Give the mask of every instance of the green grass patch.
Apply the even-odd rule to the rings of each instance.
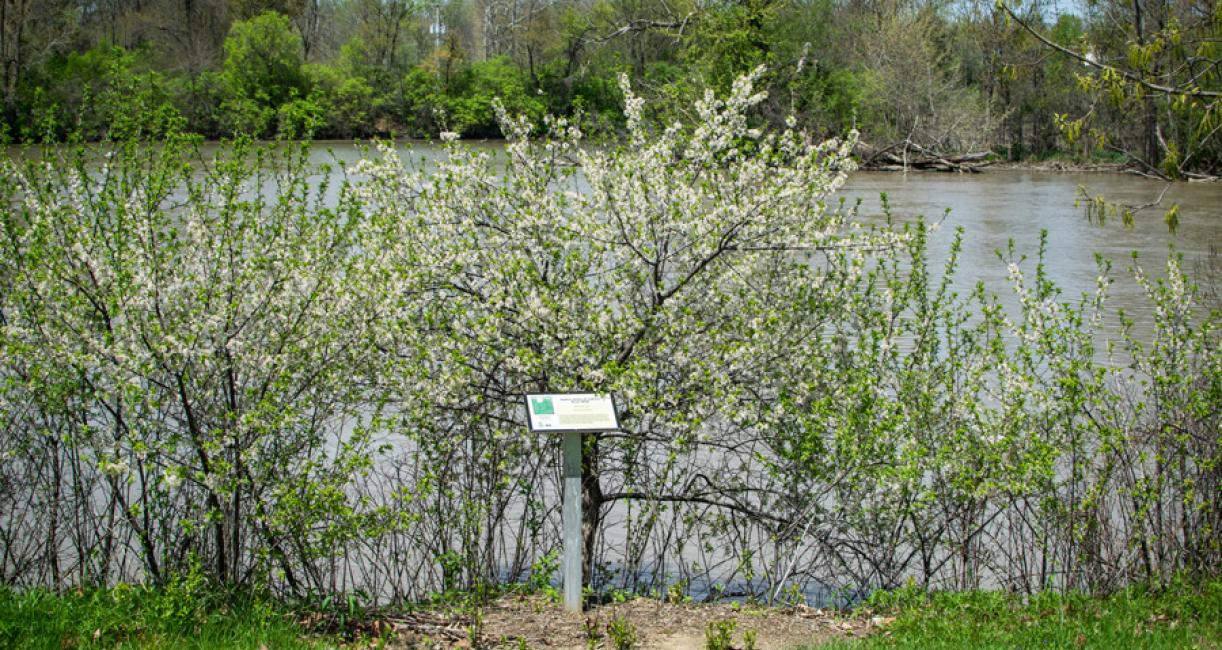
[[[864,609],[873,616],[894,617],[882,630],[863,640],[837,642],[819,647],[852,650],[887,648],[954,649],[965,648],[1076,648],[1209,649],[1222,648],[1222,581],[1216,580],[1198,584],[1180,583],[1159,591],[1136,586],[1102,598],[1073,594],[1042,593],[1028,599],[996,592],[926,593],[913,587],[875,595]]]
[[[74,648],[235,648],[316,649],[338,647],[338,640],[310,634],[282,609],[266,599],[210,594],[175,583],[160,588],[120,585],[111,589],[81,590],[60,594],[39,590],[19,593],[0,587],[0,648],[21,648],[59,650]]]

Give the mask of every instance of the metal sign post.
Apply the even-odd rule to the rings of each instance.
[[[563,501],[562,506],[564,554],[563,565],[564,601],[566,610],[579,613],[583,610],[582,587],[582,519],[581,504],[582,482],[582,434],[620,430],[613,396],[609,395],[572,394],[530,394],[526,396],[529,427],[532,432],[550,432],[563,433]]]
[[[565,609],[571,612],[581,612],[583,608],[582,595],[582,523],[581,490],[582,432],[571,431],[563,434],[563,504],[562,508],[564,556],[563,565],[564,599]]]

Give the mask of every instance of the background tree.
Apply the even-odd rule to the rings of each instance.
[[[0,90],[3,94],[5,120],[11,134],[18,129],[18,124],[35,122],[37,118],[29,114],[22,115],[20,101],[24,86],[30,76],[54,54],[67,46],[65,37],[71,33],[72,23],[71,1],[63,0],[44,2],[29,0],[3,0],[0,5]],[[36,86],[32,94],[38,94]],[[43,135],[35,132],[35,138]]]
[[[1074,47],[1058,43],[1004,4],[1006,14],[1045,46],[1083,65],[1086,71],[1079,76],[1080,87],[1094,98],[1086,114],[1060,116],[1069,139],[1088,137],[1100,148],[1116,151],[1138,164],[1144,173],[1171,179],[1214,171],[1218,165],[1218,136],[1222,129],[1217,110],[1222,92],[1221,57],[1217,51],[1217,39],[1222,33],[1216,6],[1207,2],[1172,3],[1140,0],[1130,3],[1100,4],[1094,9],[1090,38]],[[1104,128],[1109,116],[1120,128]]]
[[[584,118],[604,134],[622,133],[618,74],[628,72],[660,124],[689,116],[706,83],[725,91],[736,77],[766,63],[769,97],[752,118],[779,128],[791,114],[801,125],[831,136],[855,127],[873,150],[863,149],[864,157],[908,147],[951,153],[993,150],[1013,159],[1065,156],[1126,163],[1148,174],[1166,177],[1210,176],[1218,161],[1216,8],[1207,3],[1123,2],[1071,7],[1040,0],[1000,6],[985,2],[772,0],[701,3],[642,0],[470,0],[420,4],[406,0],[148,0],[140,3],[7,0],[0,8],[6,118],[10,139],[68,138],[82,86],[64,75],[72,56],[113,45],[137,53],[134,70],[157,74],[170,102],[195,132],[214,139],[243,130],[271,136],[284,108],[285,123],[313,124],[308,131],[323,137],[393,133],[435,136],[446,128],[436,114],[479,105],[470,135],[491,135],[497,130],[487,108],[498,89],[535,95],[553,113]],[[225,38],[256,40],[249,26],[270,12],[284,18],[273,29],[298,41],[280,44],[294,61],[264,64],[260,84],[236,83]],[[107,129],[90,127],[83,137],[98,138]],[[101,112],[83,119],[90,125],[109,118]],[[311,63],[312,84],[297,68]],[[343,88],[343,76],[363,79]],[[272,62],[286,53],[268,50]]]
[[[235,17],[241,20],[247,20],[268,12],[274,12],[292,18],[296,17],[309,6],[313,7],[312,3],[307,0],[228,0],[228,4]]]
[[[221,109],[228,119],[227,126],[231,132],[249,132],[257,135],[265,132],[272,124],[277,110],[291,100],[302,96],[306,93],[305,79],[301,70],[303,55],[301,40],[292,30],[288,18],[278,13],[267,12],[247,20],[234,23],[224,43],[225,58],[220,79],[226,94]]]

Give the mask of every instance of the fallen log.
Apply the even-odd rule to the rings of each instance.
[[[881,149],[860,142],[854,151],[860,160],[859,168],[866,170],[885,171],[903,171],[920,170],[967,173],[977,173],[995,161],[989,159],[994,153],[989,151],[948,154],[932,151],[910,144],[900,143]]]

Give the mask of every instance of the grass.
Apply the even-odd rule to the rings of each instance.
[[[896,618],[879,632],[863,640],[839,641],[819,647],[823,650],[924,649],[997,648],[1016,649],[1055,648],[1078,649],[1222,649],[1222,581],[1218,580],[1197,584],[1180,583],[1158,591],[1135,586],[1106,597],[1044,593],[1025,600],[1015,596],[993,592],[944,593],[928,594],[911,587],[873,597],[867,607],[875,615]]]
[[[234,648],[317,649],[338,647],[337,640],[310,634],[281,610],[267,601],[254,598],[224,598],[184,592],[172,586],[155,589],[140,586],[120,585],[112,589],[81,590],[60,594],[39,590],[17,593],[0,587],[0,648],[21,648],[59,650],[74,648],[160,648],[173,649]]]
[[[1035,648],[1098,649],[1148,648],[1222,650],[1222,579],[1195,584],[1183,581],[1160,591],[1135,586],[1106,597],[1045,593],[1026,599],[996,592],[928,593],[912,587],[874,595],[858,615],[895,619],[866,639],[842,640],[817,647],[821,650]],[[0,586],[0,648],[64,649],[75,648],[179,648],[309,649],[380,646],[378,637],[360,633],[347,619],[321,626],[307,623],[336,614],[313,610],[297,617],[273,600],[252,596],[235,596],[211,589],[191,576],[157,587],[122,585],[109,589],[79,590],[58,594],[42,590],[16,592]],[[346,629],[357,635],[317,634],[315,629]]]

